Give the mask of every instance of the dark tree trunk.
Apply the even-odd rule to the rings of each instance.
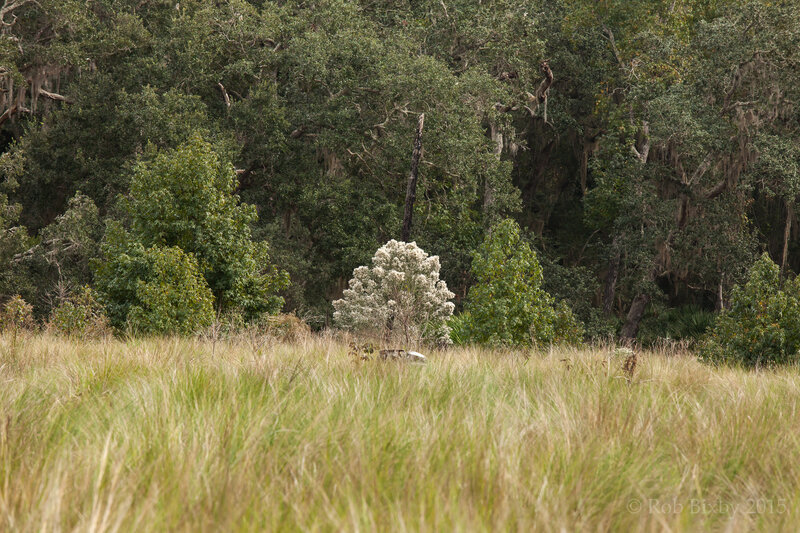
[[[787,211],[783,242],[783,251],[780,271],[781,279],[781,284],[783,283],[783,279],[785,275],[786,268],[788,257],[789,243],[791,235],[791,229],[794,216],[794,207],[793,202],[786,201],[786,207]]]
[[[620,262],[620,256],[618,252],[609,262],[609,269],[606,276],[604,284],[603,303],[603,313],[608,316],[612,313],[615,295],[616,284],[618,277]]]
[[[603,300],[602,308],[605,315],[611,315],[614,303],[616,286],[618,278],[621,258],[621,254],[618,246],[619,238],[615,237],[612,243],[612,256],[609,262],[609,267],[604,281]]]
[[[647,306],[651,300],[651,296],[645,293],[639,293],[633,300],[630,307],[624,324],[619,335],[624,339],[630,341],[634,341],[638,334],[639,328]],[[649,274],[649,281],[654,283],[661,270],[660,265],[663,265],[665,260],[663,255],[659,254],[655,261],[655,265]],[[668,242],[672,239],[670,235]]]
[[[410,240],[414,204],[416,196],[419,162],[421,157],[422,143],[422,136],[424,124],[424,114],[420,114],[413,147],[411,166],[406,196],[405,203],[405,207],[401,238],[402,241],[407,242]]]
[[[631,341],[636,339],[641,321],[644,315],[645,310],[650,300],[650,296],[645,294],[640,294],[633,300],[627,316],[626,321],[621,330],[620,335],[623,339]]]

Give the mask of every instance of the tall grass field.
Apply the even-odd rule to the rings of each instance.
[[[705,366],[682,352],[640,352],[632,377],[612,348],[523,352],[456,349],[429,353],[428,364],[360,360],[349,353],[346,343],[315,336],[289,344],[166,339],[82,342],[45,336],[0,338],[0,531],[610,531],[799,531],[800,525],[800,375],[797,368],[757,372]]]

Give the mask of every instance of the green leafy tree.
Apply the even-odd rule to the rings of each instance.
[[[90,262],[100,255],[100,243],[104,230],[104,225],[100,218],[99,211],[94,202],[86,196],[79,193],[68,202],[68,209],[40,232],[35,245],[16,257],[15,264],[36,283],[35,296],[33,301],[36,313],[40,316],[47,317],[54,308],[66,300],[70,294],[93,281]]]
[[[96,263],[96,283],[102,299],[106,305],[111,323],[116,328],[142,334],[161,334],[176,333],[186,335],[196,333],[210,326],[215,316],[213,308],[214,297],[203,276],[195,257],[174,246],[155,245],[147,247],[135,240],[119,224],[111,224],[102,246],[103,260]]]
[[[497,225],[487,237],[475,256],[472,267],[475,283],[469,293],[466,309],[469,314],[468,330],[472,341],[482,343],[521,346],[559,342],[578,342],[581,337],[581,329],[566,305],[555,305],[553,298],[542,288],[543,282],[542,268],[535,253],[521,235],[520,228],[513,220],[507,219]]]
[[[143,246],[177,247],[196,258],[199,268],[214,296],[216,306],[221,312],[238,307],[251,318],[263,313],[274,313],[280,310],[284,300],[276,294],[289,283],[286,275],[269,263],[267,242],[255,242],[252,238],[251,225],[257,218],[255,206],[240,203],[235,193],[236,178],[233,168],[222,160],[209,143],[196,136],[175,150],[158,152],[136,165],[129,194],[121,204],[130,224],[130,236]]]
[[[735,287],[732,292],[730,308],[721,314],[701,349],[700,358],[709,362],[738,364],[749,367],[768,366],[800,362],[800,278],[781,282],[780,269],[765,252],[751,267],[744,285]]]
[[[20,254],[24,253],[33,243],[26,228],[18,224],[22,206],[11,202],[7,193],[15,191],[17,184],[17,180],[21,171],[21,158],[9,153],[5,153],[0,158],[0,174],[4,179],[0,187],[0,298],[6,299],[14,295],[22,294],[30,300],[35,290],[25,270],[19,266]]]

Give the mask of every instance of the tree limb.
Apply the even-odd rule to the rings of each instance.
[[[540,65],[540,71],[544,78],[537,89],[535,97],[536,96],[538,103],[544,103],[547,99],[550,88],[554,80],[553,72],[549,66],[548,60],[543,60]]]
[[[43,89],[39,89],[38,94],[39,94],[53,100],[71,104],[74,103],[71,99],[59,94],[50,92]]]
[[[698,180],[709,170],[713,162],[713,158],[712,153],[708,153],[704,159],[701,163],[696,169],[692,175],[689,179],[687,184],[691,185]]]
[[[641,150],[637,149],[635,145],[631,145],[631,150],[640,163],[645,164],[648,160],[650,148],[649,125],[648,121],[642,121],[642,128],[643,144]]]
[[[11,105],[0,117],[0,126],[13,116],[16,112],[23,113],[31,113],[30,109],[23,106]]]
[[[624,69],[624,64],[622,60],[619,52],[617,48],[614,35],[612,31],[607,27],[604,23],[602,27],[607,39],[609,42],[613,53],[620,67]]]
[[[540,64],[540,71],[544,78],[537,89],[535,94],[526,93],[529,101],[533,107],[524,106],[531,116],[535,117],[541,103],[544,105],[543,118],[545,123],[547,123],[547,102],[550,88],[554,80],[553,73],[549,66],[548,60],[543,60]]]
[[[706,199],[712,199],[718,196],[724,192],[728,187],[728,181],[726,177],[725,179],[721,180],[718,184],[704,195]]]
[[[228,92],[225,88],[223,84],[220,82],[218,82],[217,85],[221,92],[226,106],[226,108],[230,109],[231,105],[231,101]]]
[[[16,21],[16,17],[13,13],[13,11],[28,4],[38,4],[37,0],[5,0],[0,10],[0,24],[7,27],[12,26]],[[14,18],[11,22],[5,22],[5,16],[10,15]]]
[[[17,105],[12,105],[1,115],[0,116],[0,125],[1,125],[7,121],[13,114],[16,110]]]

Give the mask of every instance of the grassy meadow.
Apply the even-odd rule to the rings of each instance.
[[[795,368],[764,372],[709,368],[685,353],[642,352],[631,381],[611,349],[557,350],[530,353],[459,349],[430,353],[428,365],[358,360],[349,354],[346,343],[314,336],[290,344],[167,339],[81,342],[44,336],[0,340],[0,531],[235,531],[239,530],[402,531],[486,531],[490,530],[593,531],[800,530],[800,374]]]

